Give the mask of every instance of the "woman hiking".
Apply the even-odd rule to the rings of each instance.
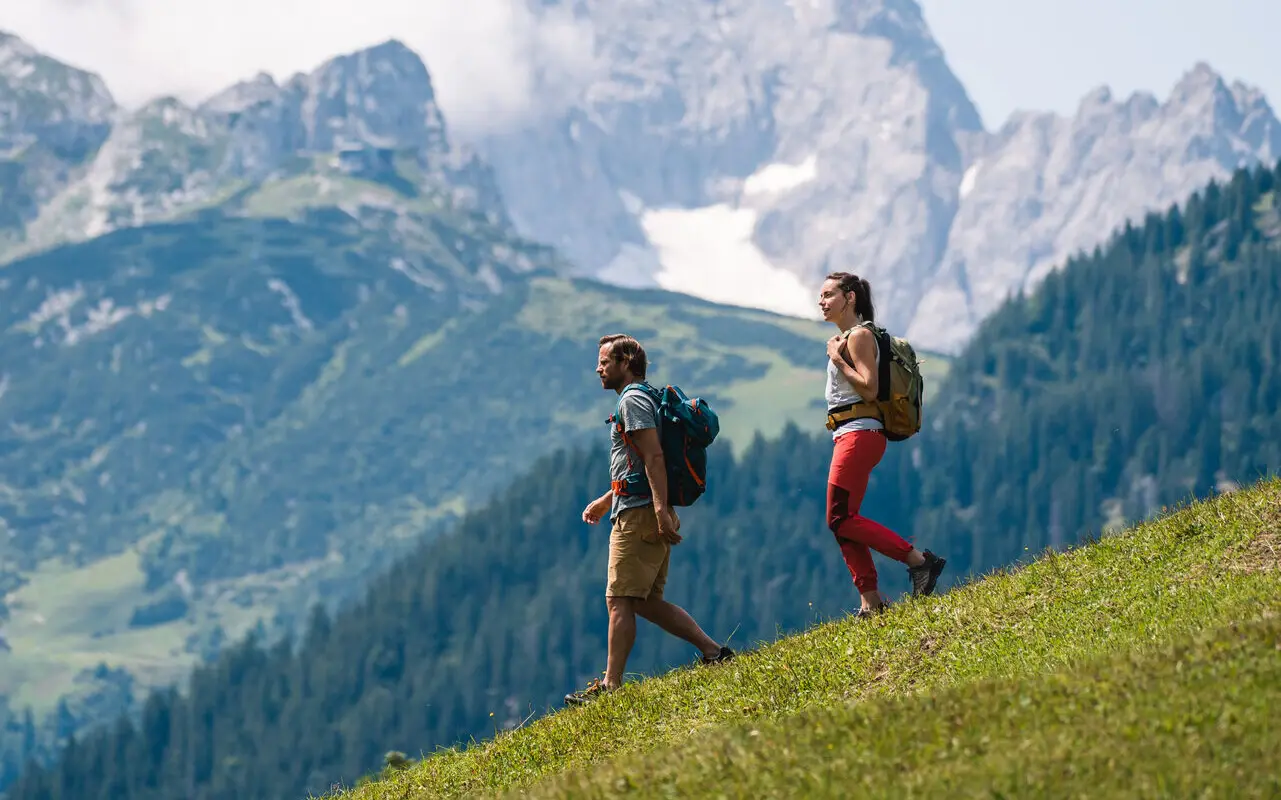
[[[887,445],[877,405],[879,349],[874,333],[862,324],[875,322],[870,284],[852,273],[839,272],[828,275],[820,289],[819,306],[825,320],[834,324],[840,332],[827,341],[826,403],[829,415],[841,414],[842,420],[832,432],[834,447],[827,485],[827,519],[861,598],[860,618],[883,611],[887,604],[880,592],[871,549],[907,565],[913,597],[930,595],[946,562],[929,551],[919,551],[894,531],[859,514],[871,471],[881,461]]]

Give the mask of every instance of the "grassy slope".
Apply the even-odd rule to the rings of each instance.
[[[682,670],[634,684],[585,708],[556,713],[470,749],[442,750],[417,765],[351,791],[351,800],[434,797],[522,790],[529,796],[596,796],[635,790],[649,797],[694,794],[717,796],[839,795],[922,796],[933,790],[983,787],[995,796],[1042,791],[1184,796],[1205,789],[1235,796],[1266,795],[1281,787],[1264,766],[1281,745],[1281,733],[1268,709],[1281,699],[1277,642],[1281,627],[1281,479],[1204,502],[1070,552],[1046,554],[1025,567],[997,573],[941,596],[903,604],[873,622],[836,621],[747,654],[723,668]]]

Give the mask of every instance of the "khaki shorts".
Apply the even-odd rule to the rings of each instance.
[[[622,510],[615,520],[610,537],[608,575],[606,597],[661,598],[667,577],[671,545],[659,537],[657,519],[652,505]]]

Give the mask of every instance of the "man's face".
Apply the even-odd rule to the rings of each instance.
[[[612,344],[607,344],[600,347],[598,355],[598,365],[596,371],[604,389],[616,391],[624,385],[623,369],[621,363],[612,359],[611,354]]]

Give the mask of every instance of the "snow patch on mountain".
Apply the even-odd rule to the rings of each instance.
[[[662,288],[727,304],[752,307],[758,304],[762,296],[769,297],[771,305],[782,313],[815,318],[816,292],[802,284],[795,274],[773,264],[751,240],[758,215],[752,208],[736,208],[728,204],[719,204],[698,209],[648,210],[641,218],[643,229],[657,252],[661,268],[655,279]]]
[[[815,288],[806,286],[791,270],[774,264],[753,239],[761,211],[753,200],[767,200],[811,182],[817,174],[817,157],[812,154],[798,163],[769,163],[739,183],[738,192],[727,201],[694,208],[669,207],[645,208],[641,200],[626,190],[620,192],[620,199],[627,211],[638,220],[645,239],[643,244],[627,243],[597,277],[617,285],[637,288],[654,286],[730,305],[759,307],[762,294],[770,298],[772,309],[794,316],[818,319]]]
[[[817,174],[817,155],[811,154],[798,164],[772,163],[762,168],[745,180],[743,184],[743,194],[748,197],[782,193],[801,186],[813,180]]]

